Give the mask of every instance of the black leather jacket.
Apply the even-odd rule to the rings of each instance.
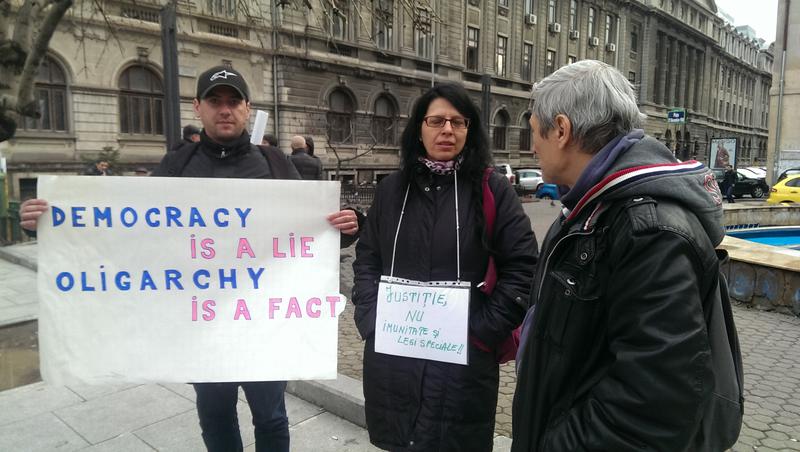
[[[513,411],[513,451],[652,450],[683,451],[696,446],[698,426],[714,389],[714,378],[703,307],[719,295],[717,257],[714,249],[723,236],[719,220],[721,200],[712,175],[701,167],[694,169],[687,167],[688,174],[678,174],[635,181],[622,189],[623,193],[602,194],[554,223],[544,241],[532,295],[535,306],[529,311],[517,364],[518,378]],[[643,140],[644,155],[662,151]]]

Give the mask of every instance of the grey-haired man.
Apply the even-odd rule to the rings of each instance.
[[[533,148],[538,156],[545,182],[559,184],[568,190],[562,197],[563,211],[551,227],[543,243],[533,289],[531,307],[523,324],[522,341],[517,357],[518,378],[513,410],[513,451],[650,450],[676,451],[713,449],[701,430],[719,382],[716,374],[706,324],[706,308],[720,303],[718,259],[714,249],[723,239],[721,197],[713,175],[699,161],[678,162],[666,147],[639,129],[643,116],[639,111],[632,85],[614,68],[600,61],[584,60],[562,68],[534,86],[531,122]]]

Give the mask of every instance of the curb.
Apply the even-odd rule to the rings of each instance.
[[[287,386],[287,392],[320,407],[333,414],[361,427],[366,428],[362,382],[342,374],[337,374],[337,379],[333,380],[299,381],[288,381]]]
[[[7,250],[8,247],[0,247],[0,258],[11,263],[25,267],[34,271],[37,271],[38,266],[36,260],[23,255],[16,254]]]

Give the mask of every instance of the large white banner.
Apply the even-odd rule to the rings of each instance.
[[[39,176],[38,195],[49,202],[49,210],[39,221],[38,283],[41,303],[39,330],[42,377],[50,383],[193,382],[254,381],[336,378],[338,316],[346,304],[339,292],[339,234],[324,218],[339,209],[339,184],[334,182],[225,179]]]

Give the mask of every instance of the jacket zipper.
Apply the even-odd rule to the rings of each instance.
[[[543,266],[542,272],[539,283],[539,287],[537,289],[536,300],[537,304],[541,295],[541,291],[543,286],[546,273],[548,269],[550,259],[560,244],[567,239],[571,237],[584,235],[591,235],[594,231],[590,231],[586,232],[582,232],[572,233],[566,235],[557,241],[546,258],[544,268]]]

